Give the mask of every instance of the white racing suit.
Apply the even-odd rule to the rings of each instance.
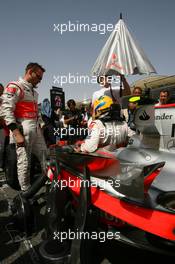
[[[3,165],[3,161],[4,157],[3,159],[4,151],[5,137],[4,131],[3,128],[0,128],[0,169],[2,169]],[[0,109],[1,107],[2,100],[0,96],[0,98]]]
[[[30,186],[30,167],[31,153],[34,153],[40,162],[43,169],[44,169],[44,163],[47,150],[41,131],[37,124],[38,112],[38,107],[37,103],[38,99],[38,93],[34,90],[32,85],[23,79],[19,79],[19,81],[10,83],[6,87],[2,96],[2,103],[0,113],[0,117],[4,118],[6,124],[10,129],[10,143],[16,143],[12,132],[15,128],[19,128],[25,139],[25,147],[20,147],[16,146],[17,160],[17,170],[18,178],[20,186],[23,191],[27,190]]]
[[[90,123],[88,132],[88,136],[85,140],[81,145],[81,151],[84,152],[93,152],[102,147],[103,148],[109,151],[112,151],[116,149],[121,146],[125,146],[126,145],[128,141],[128,137],[134,136],[135,132],[131,130],[128,126],[126,122],[122,121],[115,121],[105,122],[105,123],[100,120],[95,120]]]

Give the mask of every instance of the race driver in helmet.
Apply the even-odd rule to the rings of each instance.
[[[134,135],[136,133],[131,130],[121,116],[121,109],[119,104],[113,104],[113,100],[108,96],[103,95],[94,102],[93,107],[92,121],[88,128],[88,135],[84,142],[80,145],[77,145],[74,150],[78,152],[86,152],[90,153],[95,151],[100,148],[104,148],[105,150],[112,151],[122,146],[126,146],[128,142],[128,138]]]

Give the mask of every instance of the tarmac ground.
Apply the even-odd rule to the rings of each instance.
[[[37,253],[37,249],[42,240],[43,227],[44,223],[43,218],[44,220],[44,207],[41,201],[41,205],[37,205],[38,208],[36,209],[38,225],[38,229],[31,237],[27,237],[17,229],[13,223],[13,219],[12,214],[10,209],[10,205],[13,199],[19,192],[14,190],[7,185],[5,180],[4,173],[0,173],[0,264],[10,264],[12,263],[17,264],[41,263]]]

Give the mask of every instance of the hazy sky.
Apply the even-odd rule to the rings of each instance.
[[[53,85],[61,87],[60,82],[61,76],[65,75],[63,81],[74,81],[69,77],[75,75],[80,83],[79,76],[88,75],[92,66],[110,34],[110,32],[103,33],[101,24],[114,24],[118,21],[120,12],[123,12],[123,18],[129,29],[146,53],[159,74],[168,75],[173,75],[175,67],[175,0],[120,0],[51,0],[0,0],[0,80],[4,85],[24,74],[24,69],[27,63],[33,61],[39,62],[47,69],[43,80],[38,89],[40,96],[40,101],[46,97],[49,97],[49,90]],[[90,98],[93,92],[99,88],[97,85],[85,83],[79,84],[76,79],[75,83],[66,83],[62,85],[66,95],[66,100],[72,98],[79,100],[86,98]],[[58,31],[58,25],[64,24],[68,25],[70,23],[77,25],[81,23],[92,25],[97,24],[100,31],[78,32],[62,32]],[[130,83],[133,81],[133,77],[127,77]],[[67,27],[63,25],[63,30]],[[136,76],[137,79],[143,77]]]

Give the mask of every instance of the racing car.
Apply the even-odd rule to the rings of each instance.
[[[155,107],[154,101],[144,96],[140,101],[135,116],[135,124],[139,133],[132,137],[126,147],[122,147],[112,152],[100,149],[93,153],[78,153],[74,151],[74,146],[65,146],[53,145],[50,149],[50,155],[46,167],[45,175],[37,180],[29,191],[14,198],[14,212],[19,226],[24,228],[29,235],[32,226],[32,216],[28,200],[35,195],[40,188],[49,178],[51,182],[47,195],[47,204],[46,213],[47,223],[45,229],[45,238],[39,250],[42,263],[101,263],[96,252],[96,245],[106,239],[113,239],[118,243],[122,243],[139,248],[167,255],[174,256],[175,248],[175,185],[174,176],[175,140],[175,103]]]
[[[102,229],[106,235],[110,232],[110,238],[129,245],[163,254],[174,256],[175,242],[175,179],[174,169],[175,147],[175,103],[159,106],[155,106],[152,101],[147,98],[141,100],[135,115],[135,123],[137,128],[140,133],[131,138],[127,147],[120,148],[113,152],[108,152],[103,149],[100,149],[94,153],[76,153],[71,145],[62,147],[54,145],[51,149],[50,160],[47,166],[47,173],[52,182],[48,195],[47,210],[48,223],[46,229],[46,239],[42,244],[40,248],[40,254],[46,263],[98,263],[98,257],[94,249],[94,240],[86,237],[76,236],[72,239],[66,235],[63,240],[62,234],[85,234],[90,234],[90,237],[95,234],[100,234]]]

